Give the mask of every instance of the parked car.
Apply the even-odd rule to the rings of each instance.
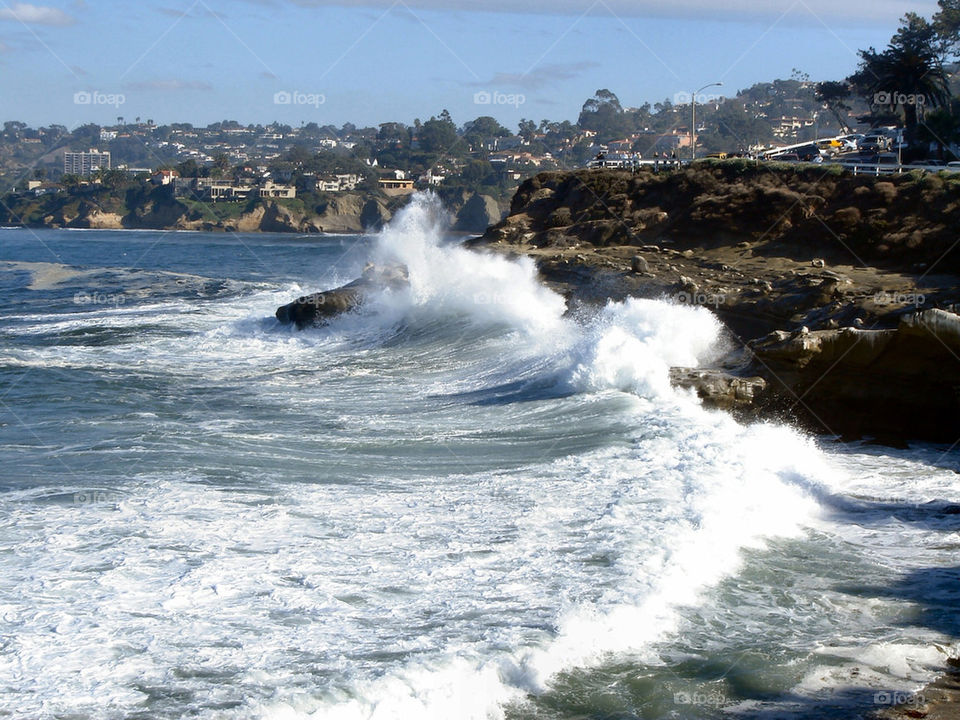
[[[865,137],[863,134],[851,134],[843,137],[841,140],[843,144],[843,151],[854,151],[858,150],[858,142]]]
[[[857,146],[860,151],[873,152],[881,152],[889,149],[891,145],[891,140],[888,136],[879,134],[874,134],[863,137],[858,143]]]

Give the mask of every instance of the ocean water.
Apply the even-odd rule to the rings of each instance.
[[[706,310],[644,299],[569,313],[563,298],[537,284],[533,263],[468,252],[443,235],[436,201],[422,195],[379,236],[307,236],[0,229],[0,716],[21,718],[402,719],[850,718],[912,695],[936,674],[960,637],[960,490],[957,453],[933,445],[897,450],[811,438],[774,423],[743,425],[669,386],[668,368],[707,363],[725,347],[722,325]],[[349,282],[369,260],[407,263],[411,289],[384,294],[326,327],[300,331],[277,325],[273,310],[299,295]]]

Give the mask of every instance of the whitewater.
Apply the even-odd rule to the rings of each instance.
[[[445,217],[435,197],[420,194],[382,233],[363,238],[6,230],[0,241],[0,714],[35,718],[579,718],[848,717],[919,690],[957,649],[957,553],[960,543],[956,454],[932,445],[903,450],[830,442],[772,422],[743,424],[669,384],[669,368],[708,364],[728,348],[721,323],[705,308],[637,299],[578,309],[539,282],[533,261],[468,250],[444,235]],[[300,331],[277,325],[273,310],[300,295],[347,283],[370,261],[407,265],[410,288],[384,292],[326,326]]]

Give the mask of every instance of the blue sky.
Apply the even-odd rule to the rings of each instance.
[[[788,76],[795,67],[817,80],[842,78],[855,69],[857,48],[885,46],[904,12],[935,13],[936,0],[767,0],[670,0],[492,0],[488,2],[457,0],[207,0],[15,2],[0,0],[0,120],[22,120],[32,125],[60,123],[72,128],[84,122],[111,123],[119,116],[203,125],[216,121],[269,122],[373,125],[391,120],[410,123],[449,110],[458,124],[487,113],[514,129],[521,118],[575,121],[583,101],[599,88],[611,88],[627,107],[657,101],[721,80],[727,95],[757,82]]]

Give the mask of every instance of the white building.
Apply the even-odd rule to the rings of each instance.
[[[91,174],[100,169],[107,170],[111,168],[111,156],[109,152],[101,152],[95,149],[91,149],[87,152],[65,152],[64,157],[64,173],[83,176]]]

